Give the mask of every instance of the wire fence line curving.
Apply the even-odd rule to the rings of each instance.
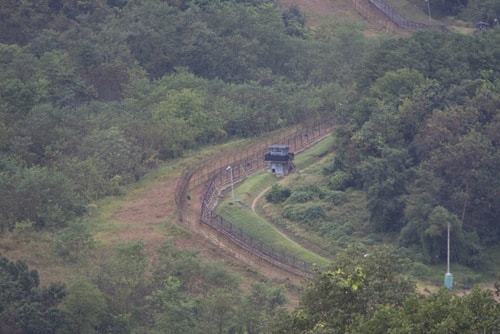
[[[218,236],[259,258],[275,266],[300,276],[310,276],[312,271],[312,264],[285,253],[268,245],[246,233],[240,228],[216,213],[215,209],[223,191],[235,183],[242,181],[251,175],[267,166],[264,156],[268,151],[268,146],[272,144],[288,145],[291,152],[298,153],[314,144],[332,133],[334,128],[334,119],[326,118],[312,124],[302,126],[292,134],[278,138],[271,138],[269,142],[249,151],[239,152],[222,160],[217,158],[202,165],[196,166],[185,172],[177,184],[175,195],[181,218],[186,206],[187,193],[189,189],[203,185],[204,189],[201,201],[201,208],[200,223],[205,225],[218,232]],[[229,166],[232,173],[227,172]]]
[[[444,31],[448,31],[445,25],[441,25],[427,24],[410,21],[401,16],[394,8],[382,0],[351,0],[357,11],[364,17],[368,19],[378,21],[378,23],[390,30],[394,31],[399,28],[408,31],[426,30],[431,29],[436,29]],[[375,9],[382,13],[391,23],[385,23],[380,20],[377,20],[371,9]]]

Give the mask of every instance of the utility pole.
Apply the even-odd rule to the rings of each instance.
[[[428,15],[429,19],[429,23],[432,23],[431,13],[430,6],[430,0],[425,0],[427,3]]]
[[[446,289],[451,290],[453,289],[453,276],[450,272],[450,222],[448,222],[447,225],[447,271],[444,278],[444,283]]]
[[[233,171],[231,166],[227,166],[226,171],[230,171],[231,188],[232,198],[233,203],[234,201],[234,193],[233,176]]]

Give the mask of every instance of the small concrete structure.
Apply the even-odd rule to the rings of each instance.
[[[265,156],[265,161],[269,161],[269,166],[268,171],[278,176],[285,176],[290,171],[294,168],[293,160],[294,158],[294,153],[289,153],[289,145],[273,145],[269,146],[269,152]]]
[[[490,26],[489,23],[483,22],[476,22],[474,25],[475,28],[479,30],[484,30],[489,29]]]

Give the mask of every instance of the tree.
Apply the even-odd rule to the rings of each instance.
[[[86,85],[80,76],[76,72],[75,67],[67,53],[58,50],[44,53],[40,59],[39,65],[40,75],[48,80],[47,88],[48,98],[51,103],[58,107],[77,107],[82,103],[90,100],[95,94],[92,88]]]
[[[145,299],[152,313],[151,316],[153,323],[153,330],[158,333],[170,333],[175,334],[192,333],[196,325],[196,316],[199,307],[197,301],[183,294],[181,290],[181,283],[179,279],[171,276],[163,281],[159,289],[155,291]]]
[[[363,181],[363,187],[366,191],[368,200],[367,207],[370,213],[370,220],[375,231],[397,231],[403,226],[404,220],[404,211],[405,205],[401,197],[406,194],[406,186],[409,182],[411,174],[409,169],[410,165],[407,152],[403,149],[390,149],[386,148],[382,150],[382,158],[370,157],[364,160],[360,165],[358,169]]]
[[[286,33],[291,36],[300,37],[305,37],[305,30],[304,28],[306,20],[305,15],[301,12],[299,7],[297,5],[293,5],[283,12],[282,16],[286,29]]]
[[[103,175],[109,180],[115,178],[120,178],[125,182],[138,179],[141,174],[140,167],[141,159],[141,155],[139,151],[125,136],[123,130],[117,127],[110,127],[110,128],[99,130],[92,134],[87,136],[81,145],[79,154],[82,159],[95,159],[106,163],[106,169]]]
[[[159,78],[173,71],[174,67],[179,63],[179,55],[181,47],[181,35],[179,33],[179,20],[186,15],[180,12],[166,3],[161,1],[145,1],[141,2],[133,2],[123,8],[123,17],[117,22],[118,26],[111,31],[122,31],[126,32],[124,40],[134,58],[149,74],[153,78]],[[137,20],[136,17],[141,17],[141,20]]]
[[[146,271],[147,259],[144,253],[144,244],[141,242],[124,242],[119,244],[116,250],[112,252],[112,256],[106,256],[97,268],[97,272],[93,273],[92,282],[107,296],[110,312],[115,315],[129,316],[132,310],[144,304],[145,292],[151,280],[146,279]]]
[[[235,332],[243,325],[237,320],[238,306],[241,303],[239,290],[230,290],[222,288],[218,288],[213,290],[202,302],[202,314],[203,318],[199,323],[200,330],[204,333],[208,332],[221,334],[227,332]]]
[[[262,282],[253,282],[250,290],[244,298],[240,311],[240,323],[244,324],[247,333],[250,334],[264,333],[267,329],[266,327],[270,317],[275,316],[279,311],[286,301],[283,287],[274,288],[267,284]]]
[[[86,212],[73,188],[71,181],[63,174],[53,169],[34,167],[18,170],[11,182],[14,187],[14,195],[16,200],[13,207],[8,208],[8,216],[11,223],[23,221],[32,221],[37,228],[56,228],[64,226],[69,220]]]
[[[433,3],[436,8],[444,15],[456,15],[462,11],[463,9],[467,7],[468,0],[438,0]]]
[[[64,285],[60,283],[53,283],[47,287],[39,287],[40,279],[36,270],[30,270],[24,262],[19,260],[15,262],[10,261],[3,256],[0,260],[0,331],[13,333],[17,332],[28,333],[55,333],[62,326],[64,319],[64,315],[58,308],[59,303],[65,298],[66,294]]]
[[[67,321],[66,319],[65,331],[68,333],[75,333],[79,334],[88,333],[97,333],[96,329],[102,320],[107,309],[105,297],[98,287],[84,279],[79,279],[71,284],[68,288],[68,295],[62,304],[62,308],[66,314]]]
[[[442,290],[435,294],[428,296],[413,296],[407,299],[401,308],[393,305],[380,305],[372,317],[368,319],[359,319],[351,333],[406,333],[410,332],[421,333],[459,333],[472,334],[481,332],[490,333],[498,331],[500,324],[499,318],[500,306],[494,299],[491,291],[482,291],[475,287],[470,293],[462,297],[455,296],[449,292]]]
[[[350,249],[342,253],[330,269],[320,271],[302,295],[299,308],[289,315],[280,315],[277,319],[278,325],[273,329],[273,333],[303,333],[309,331],[316,333],[345,332],[356,323],[356,317],[367,317],[374,312],[379,304],[385,304],[402,305],[405,299],[414,293],[414,284],[403,275],[404,261],[394,254],[384,249],[375,249],[368,254],[359,249]]]

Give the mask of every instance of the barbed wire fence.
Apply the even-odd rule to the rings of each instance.
[[[444,31],[448,31],[445,25],[438,25],[419,23],[408,20],[403,17],[391,6],[382,0],[351,0],[351,1],[358,12],[364,17],[368,19],[377,21],[381,25],[394,32],[398,28],[408,31],[426,30],[431,29],[436,29]],[[384,22],[376,18],[372,9],[376,9],[389,19],[391,23]]]
[[[311,124],[307,124],[296,130],[293,134],[280,137],[270,137],[260,146],[228,155],[223,159],[215,157],[184,172],[177,184],[175,196],[181,222],[183,218],[182,214],[186,207],[187,194],[189,190],[203,185],[204,189],[201,201],[201,213],[199,222],[217,232],[219,237],[223,238],[240,248],[265,261],[277,267],[301,276],[310,276],[312,272],[312,264],[285,253],[268,245],[246,233],[242,229],[215,212],[216,207],[223,191],[234,184],[242,181],[251,175],[267,166],[264,156],[268,151],[268,146],[272,144],[288,145],[291,151],[296,154],[311,146],[333,132],[335,121],[331,118],[326,118]]]

